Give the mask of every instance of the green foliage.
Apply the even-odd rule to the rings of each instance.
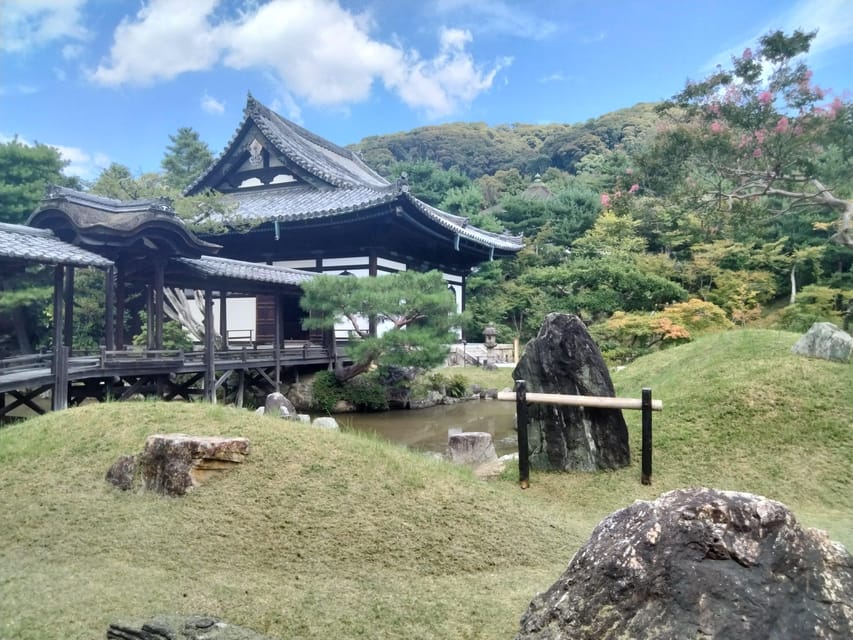
[[[495,217],[512,233],[523,234],[537,243],[547,242],[565,247],[569,246],[592,226],[601,209],[598,195],[590,189],[577,182],[570,181],[567,186],[550,198],[544,199],[532,197],[524,192],[504,197],[500,202],[500,208]]]
[[[315,374],[312,385],[312,389],[315,406],[322,411],[331,412],[337,402],[342,401],[350,402],[362,411],[379,411],[387,409],[386,387],[381,383],[377,374],[373,372],[345,381],[339,381],[332,371],[322,371]]]
[[[796,298],[795,304],[787,306],[779,315],[778,326],[784,329],[800,332],[806,332],[814,322],[830,322],[839,326],[843,326],[843,314],[853,301],[853,290],[845,290],[815,285],[808,285],[802,289]]]
[[[468,387],[468,379],[463,374],[457,373],[446,373],[441,370],[436,371],[432,371],[425,376],[425,385],[427,390],[439,392],[441,394],[453,398],[460,398],[466,395]]]
[[[366,372],[372,364],[407,366],[430,368],[442,362],[447,352],[447,346],[456,339],[451,330],[459,323],[455,310],[455,299],[449,293],[442,275],[436,271],[425,273],[407,271],[373,278],[356,278],[324,275],[315,277],[302,285],[304,293],[300,301],[302,308],[311,314],[305,321],[306,328],[331,329],[338,323],[347,321],[351,330],[348,354],[354,363],[353,367],[337,373],[339,379]],[[375,336],[370,334],[368,323],[369,318],[374,318],[383,331]]]
[[[62,159],[58,150],[53,147],[42,144],[31,146],[23,144],[16,138],[0,145],[0,222],[22,224],[32,214],[43,197],[48,184],[66,185],[69,181],[60,172],[69,163]]]
[[[191,184],[213,161],[213,156],[207,144],[201,140],[198,132],[189,127],[181,127],[176,134],[168,136],[171,142],[160,164],[165,172],[165,180],[168,185],[176,189],[182,190]]]
[[[190,351],[193,349],[193,342],[181,325],[177,322],[169,319],[164,321],[163,326],[163,349],[169,350]],[[143,310],[139,313],[142,326],[142,330],[132,338],[132,344],[136,346],[145,347],[147,344],[147,312]]]
[[[452,191],[456,194],[453,198],[463,201],[467,198],[462,192],[472,185],[471,180],[456,168],[444,169],[435,162],[427,160],[420,160],[415,162],[399,162],[392,165],[386,174],[389,180],[394,181],[400,178],[405,173],[410,192],[418,198],[431,205],[438,206]],[[470,191],[467,197],[475,196],[476,191]]]

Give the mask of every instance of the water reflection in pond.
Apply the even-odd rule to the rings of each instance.
[[[454,429],[470,432],[475,431],[491,433],[498,456],[516,451],[515,403],[490,400],[477,400],[448,405],[441,405],[424,409],[375,413],[349,414],[337,417],[343,429],[376,434],[390,441],[420,451],[445,453],[448,431]]]

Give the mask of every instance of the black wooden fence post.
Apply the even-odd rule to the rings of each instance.
[[[642,415],[642,440],[641,483],[645,485],[651,485],[652,467],[652,393],[650,388],[642,388],[642,395],[641,403]]]
[[[522,380],[516,380],[516,408],[518,449],[519,459],[518,463],[519,469],[519,480],[521,488],[525,489],[529,487],[529,475],[528,420],[528,410],[526,396],[526,381]]]

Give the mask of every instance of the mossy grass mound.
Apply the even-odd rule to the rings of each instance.
[[[664,413],[656,414],[653,486],[639,485],[639,412],[627,412],[634,465],[615,472],[588,474],[533,474],[531,489],[518,490],[512,470],[499,481],[484,483],[466,471],[357,434],[328,432],[218,406],[157,402],[104,404],[51,414],[0,430],[0,638],[44,639],[103,637],[109,622],[159,613],[205,613],[280,638],[511,638],[531,597],[553,582],[602,516],[637,499],[651,499],[669,489],[697,485],[759,493],[786,503],[806,525],[824,527],[834,539],[853,545],[853,436],[853,367],[798,357],[789,352],[797,335],[772,331],[737,331],[709,337],[638,360],[613,376],[619,395],[637,396],[646,385],[665,403]],[[247,436],[253,443],[253,455],[230,473],[178,499],[118,491],[104,481],[104,473],[120,454],[140,452],[146,435],[158,432]]]

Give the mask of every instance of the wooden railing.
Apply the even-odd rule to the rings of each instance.
[[[497,400],[516,402],[516,411],[519,465],[519,481],[522,488],[527,488],[529,484],[528,403],[537,403],[584,407],[637,410],[642,410],[642,426],[641,483],[646,485],[651,484],[652,468],[652,411],[663,411],[663,403],[659,400],[652,400],[651,389],[644,388],[640,399],[611,397],[569,395],[565,394],[527,393],[525,380],[516,380],[516,392],[498,392]]]

